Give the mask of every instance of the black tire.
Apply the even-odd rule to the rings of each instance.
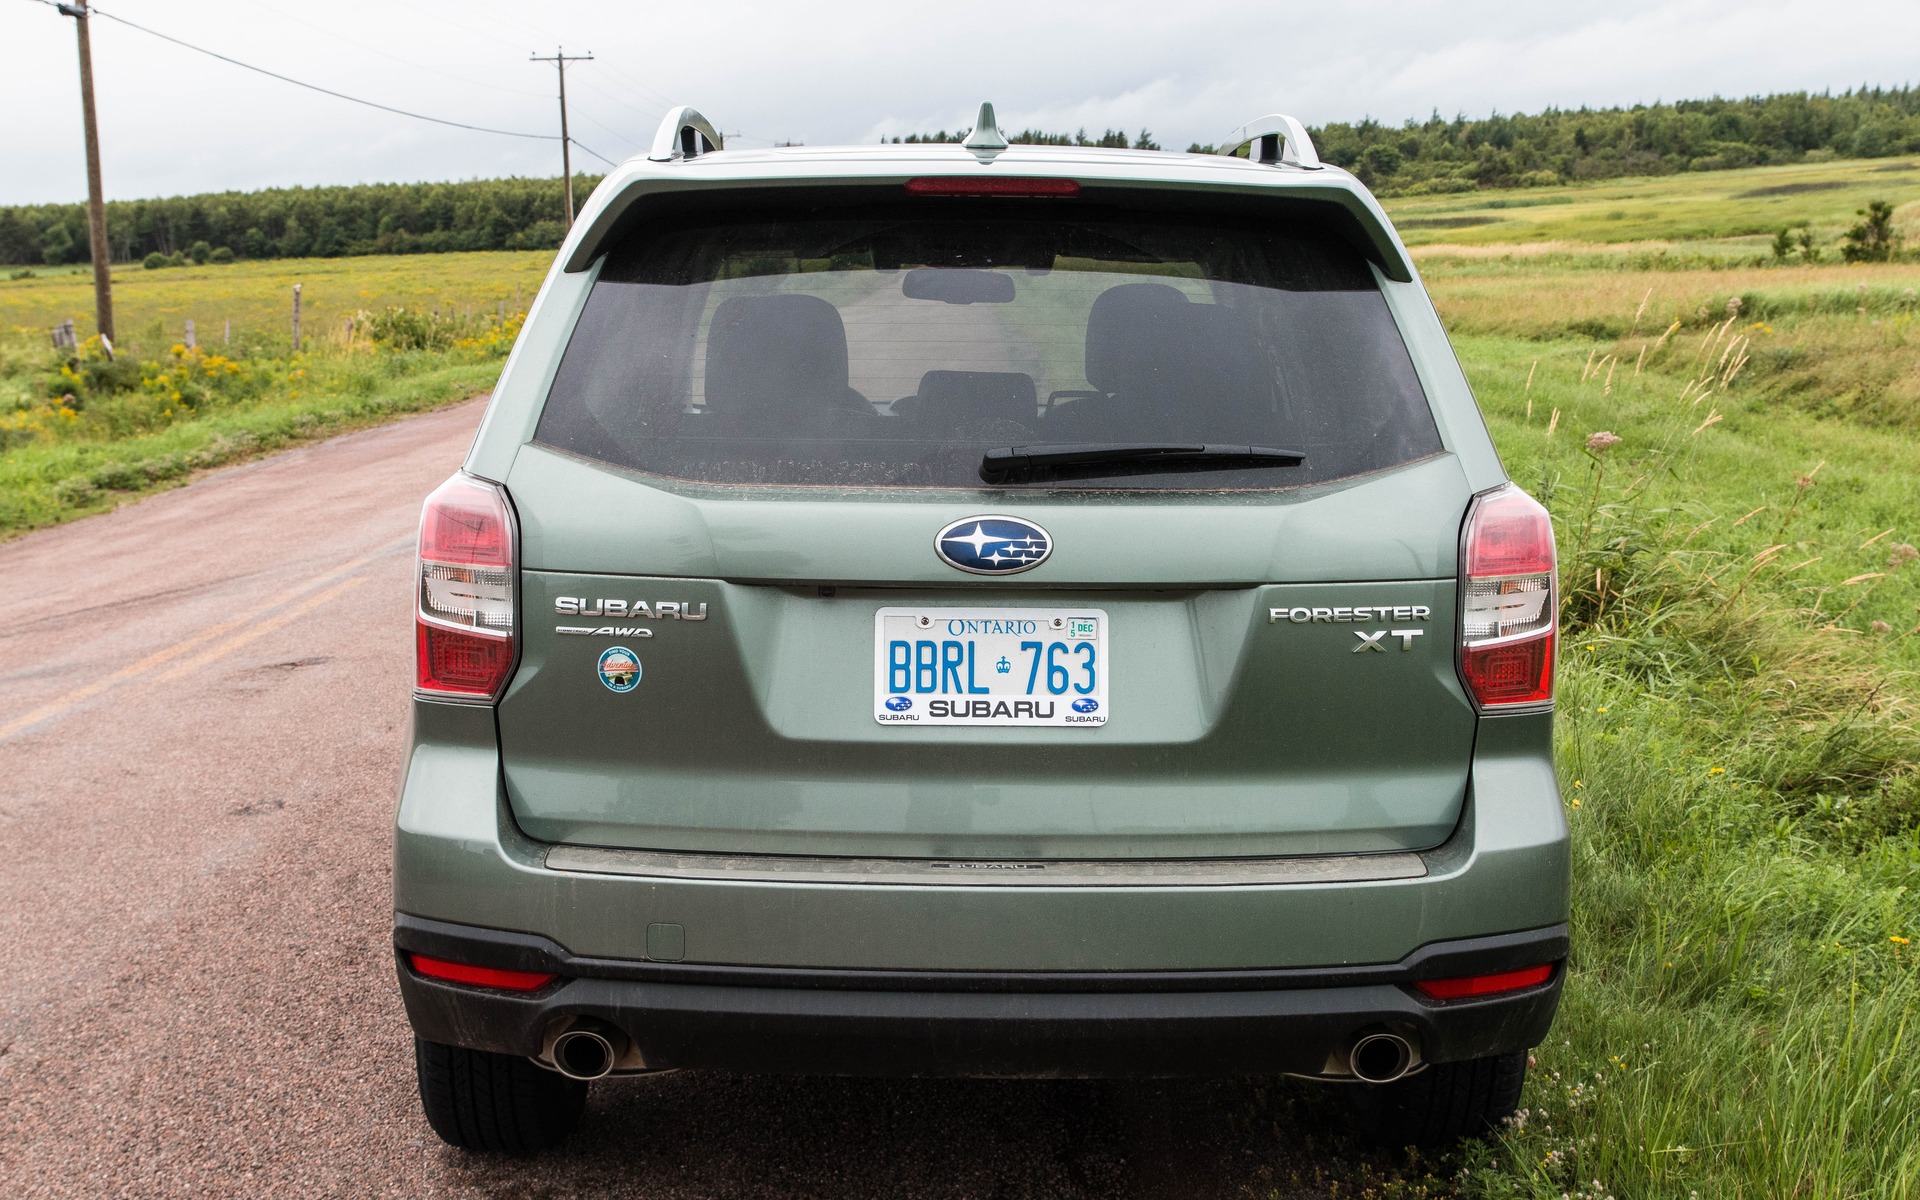
[[[569,1136],[582,1116],[588,1085],[540,1067],[524,1058],[451,1046],[415,1038],[416,1068],[422,1106],[431,1128],[446,1144],[465,1149],[516,1155],[530,1154],[558,1145]]]
[[[1466,1138],[1482,1136],[1518,1109],[1528,1063],[1526,1052],[1429,1066],[1423,1071],[1388,1084],[1356,1085],[1354,1100],[1361,1129],[1372,1139],[1394,1147],[1413,1145],[1428,1149],[1444,1149]]]

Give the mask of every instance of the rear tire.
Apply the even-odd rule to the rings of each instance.
[[[1522,1052],[1473,1060],[1429,1065],[1425,1070],[1388,1084],[1358,1086],[1354,1100],[1361,1128],[1370,1138],[1394,1147],[1413,1145],[1436,1150],[1487,1133],[1518,1109],[1528,1063],[1528,1053]]]
[[[525,1058],[444,1045],[415,1038],[416,1071],[423,1110],[432,1129],[446,1144],[465,1149],[514,1155],[528,1155],[560,1144],[572,1133],[582,1115],[588,1085],[540,1067]]]

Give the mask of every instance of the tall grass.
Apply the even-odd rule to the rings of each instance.
[[[1537,1056],[1522,1113],[1497,1141],[1461,1153],[1451,1187],[1463,1196],[1838,1197],[1920,1195],[1920,1057],[1911,1045],[1920,1008],[1920,735],[1912,728],[1913,550],[1920,506],[1888,514],[1886,501],[1911,483],[1876,475],[1875,450],[1914,454],[1911,433],[1835,428],[1773,402],[1776,380],[1757,357],[1735,370],[1752,337],[1740,312],[1693,329],[1668,329],[1657,353],[1640,354],[1662,327],[1607,345],[1471,340],[1463,347],[1513,474],[1554,510],[1563,558],[1564,635],[1558,760],[1575,843],[1574,955],[1561,1017]]]
[[[0,537],[93,512],[206,469],[302,441],[366,425],[470,395],[491,382],[520,325],[520,313],[469,318],[389,309],[307,341],[299,354],[259,339],[217,352],[175,343],[156,356],[137,358],[124,347],[114,356],[94,337],[70,355],[55,350],[30,330],[0,338]]]

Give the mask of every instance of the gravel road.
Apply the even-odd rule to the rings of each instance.
[[[419,500],[457,465],[482,410],[470,403],[230,469],[118,511],[0,545],[0,975],[0,1195],[314,1195],[1002,1197],[1320,1195],[1336,1176],[1349,1196],[1380,1174],[1340,1137],[1337,1100],[1288,1082],[1045,1082],[807,1080],[680,1074],[598,1084],[581,1131],[564,1151],[523,1163],[475,1157],[441,1146],[420,1118],[390,951],[389,832],[410,686],[410,555]]]

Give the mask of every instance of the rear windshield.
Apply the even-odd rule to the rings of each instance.
[[[1438,453],[1441,442],[1405,346],[1366,260],[1339,237],[1300,223],[1094,210],[1071,201],[999,209],[922,203],[799,218],[752,214],[653,222],[618,246],[602,269],[565,353],[535,436],[545,446],[676,480],[744,485],[982,489],[985,455],[1073,450],[1074,461],[989,477],[1005,488],[1270,489],[1325,482]],[[1220,447],[1292,451],[1301,457],[1230,457]]]

